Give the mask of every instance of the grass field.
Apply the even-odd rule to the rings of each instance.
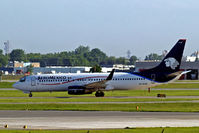
[[[156,96],[160,93],[165,94],[168,96],[199,96],[199,90],[152,90],[149,94],[147,90],[127,90],[125,91],[106,91],[105,93],[105,97],[114,96],[112,97],[117,96],[123,97],[128,96]],[[86,97],[90,96],[95,97],[95,93],[86,95],[68,95],[68,93],[66,92],[51,92],[53,93],[47,92],[33,92],[33,98],[36,97],[61,97],[65,98],[72,97]],[[28,97],[28,94],[24,94],[22,91],[16,90],[0,90],[0,97]]]
[[[140,128],[124,129],[115,129],[99,130],[0,130],[0,133],[150,133],[148,132],[153,133],[198,133],[199,131],[199,127],[180,127],[176,128],[172,127],[173,128],[168,127],[166,128]]]
[[[48,103],[65,102],[97,102],[129,102],[147,102],[160,101],[164,102],[169,101],[187,101],[198,100],[199,102],[199,98],[168,98],[170,99],[164,98],[97,98],[93,97],[95,98],[25,98],[21,99],[15,98],[4,99],[0,99],[0,103],[27,103],[25,102],[32,103],[39,103],[43,102]]]
[[[70,96],[66,93],[62,92],[57,92],[51,93],[47,92],[41,93],[33,93],[34,97],[30,98],[25,94],[20,91],[14,90],[0,90],[0,110],[74,110],[78,111],[81,110],[88,111],[86,110],[101,111],[136,111],[136,106],[139,106],[140,111],[166,111],[189,112],[199,112],[199,103],[191,103],[192,100],[199,100],[198,98],[113,98],[108,97],[96,98],[95,96],[87,97],[91,95],[83,96]],[[142,96],[147,96],[152,95],[156,96],[157,92],[158,94],[160,90],[156,90],[150,93],[147,92],[147,90],[134,90],[130,91],[120,91],[108,92],[110,96],[126,95],[130,96],[134,95],[137,96],[141,95]],[[59,102],[145,102],[159,101],[165,102],[163,101],[190,101],[190,103],[143,103],[131,104],[125,103],[127,104],[120,103],[115,104],[105,103],[88,104],[66,103],[56,103]],[[187,95],[187,91],[190,95],[199,95],[198,90],[186,91],[184,89],[183,91],[179,90],[173,92],[165,90],[161,93],[166,93],[172,95],[176,95],[180,96],[183,95]],[[24,96],[28,98],[19,98]],[[23,103],[27,101],[29,103]],[[5,96],[5,98],[2,97]]]
[[[11,86],[15,83],[13,82],[0,82],[0,88],[14,88]]]
[[[146,89],[144,90],[138,90],[116,91],[109,91],[105,92],[105,98],[95,98],[94,93],[90,95],[68,95],[67,92],[51,92],[53,93],[45,92],[33,92],[33,97],[31,98],[28,97],[28,94],[24,94],[22,91],[16,90],[0,90],[0,110],[91,110],[96,111],[94,110],[101,111],[136,111],[136,106],[140,107],[140,111],[168,111],[189,112],[194,112],[199,111],[199,103],[191,103],[192,100],[199,100],[198,98],[155,98],[159,93],[164,94],[167,96],[199,96],[199,90],[151,90],[150,94]],[[107,103],[91,104],[57,103],[55,102],[144,102],[147,101],[190,101],[190,103],[153,103],[126,104],[113,104]],[[185,84],[180,84],[174,83],[176,84],[171,84],[160,86],[158,88],[162,87],[163,88],[193,88],[199,85],[195,83]],[[9,82],[0,82],[0,88],[9,88],[13,84]],[[145,96],[146,98],[129,98],[126,96]],[[154,98],[147,98],[149,96],[154,96]],[[121,97],[119,98],[113,98],[115,97]],[[27,104],[23,102],[29,102]],[[44,101],[46,103],[40,103]]]
[[[152,88],[199,88],[199,83],[172,83],[168,84],[165,84],[154,87]]]
[[[2,75],[2,80],[19,80],[20,78],[24,76],[25,75]]]
[[[177,80],[174,82],[198,82],[199,84],[199,80]]]
[[[1,104],[0,106],[0,110],[58,110],[63,111],[61,110],[80,111],[124,111],[131,112],[136,111],[136,106],[139,106],[139,111],[150,112],[198,112],[199,110],[199,103],[148,103],[128,104],[106,104],[108,103],[100,104],[60,104],[51,103],[47,104]]]

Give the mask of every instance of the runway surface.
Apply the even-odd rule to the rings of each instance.
[[[104,129],[115,128],[136,127],[186,127],[199,126],[199,113],[194,113],[172,112],[120,112],[116,111],[112,112],[108,111],[0,111],[0,127],[3,128],[6,123],[10,129],[21,129],[25,125],[27,125],[29,129]]]

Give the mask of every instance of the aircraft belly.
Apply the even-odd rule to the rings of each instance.
[[[151,81],[147,81],[146,80],[138,82],[136,81],[130,81],[116,82],[112,82],[112,84],[114,87],[114,89],[118,90],[122,90],[137,89],[143,89],[148,88],[154,86],[158,85],[156,84],[158,83],[153,83],[152,85]]]
[[[114,82],[112,83],[114,87],[114,89],[119,90],[126,90],[134,88],[138,88],[136,87],[138,86],[136,82],[132,82],[131,80],[131,82],[125,81],[121,82]]]
[[[36,91],[34,92],[39,92],[54,91],[67,91],[67,88],[69,88],[65,85],[60,85],[62,84],[58,85],[38,85],[35,90],[33,87],[31,90],[32,92]]]

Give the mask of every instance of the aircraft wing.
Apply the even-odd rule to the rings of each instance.
[[[104,80],[92,83],[85,85],[86,88],[96,88],[96,89],[100,88],[104,88],[108,85],[106,83],[111,80],[112,80],[115,69],[113,69],[106,79],[107,80]]]

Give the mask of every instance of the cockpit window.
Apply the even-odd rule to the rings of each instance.
[[[25,76],[21,78],[20,81],[21,82],[25,82],[26,78],[26,76]]]

